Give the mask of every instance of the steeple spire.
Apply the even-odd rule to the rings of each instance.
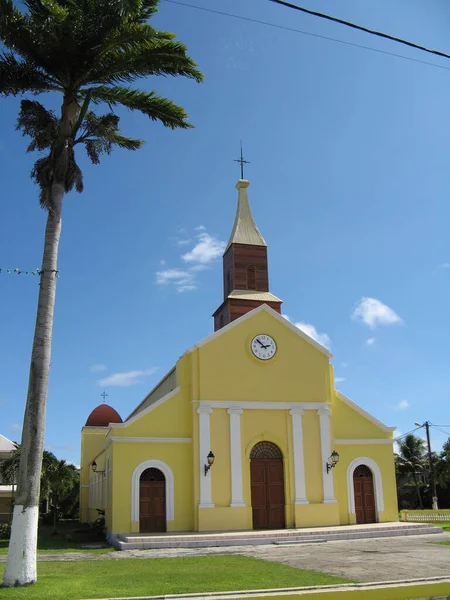
[[[250,181],[243,179],[239,179],[236,186],[238,193],[238,205],[233,229],[223,257],[223,278],[224,300],[214,314],[214,327],[216,331],[262,304],[266,304],[280,314],[282,301],[269,291],[269,284],[267,250],[267,245],[255,223],[250,209],[247,190]]]
[[[256,224],[252,215],[249,203],[247,189],[251,183],[247,180],[239,179],[236,185],[238,192],[238,203],[234,225],[226,250],[234,243],[259,246],[267,246],[267,245]]]

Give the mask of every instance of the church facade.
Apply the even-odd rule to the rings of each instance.
[[[93,410],[81,432],[81,481],[80,516],[83,521],[95,520],[98,508],[105,510],[108,533],[274,529],[394,521],[398,519],[393,449],[393,427],[387,427],[335,389],[331,353],[280,315],[282,301],[269,291],[267,246],[252,217],[248,199],[248,180],[238,180],[238,205],[234,227],[223,258],[224,299],[214,314],[214,333],[186,351],[171,370],[124,421],[112,407],[102,404]]]

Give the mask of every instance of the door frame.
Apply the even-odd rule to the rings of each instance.
[[[359,466],[363,465],[369,467],[372,473],[374,492],[375,508],[376,522],[379,522],[379,513],[384,512],[384,505],[381,470],[377,464],[373,459],[366,457],[358,457],[349,464],[347,471],[348,512],[350,518],[356,516],[355,503],[355,499],[353,477],[355,469]]]
[[[164,474],[165,478],[166,515],[166,522],[173,521],[174,519],[174,477],[171,468],[164,462],[157,460],[146,460],[136,467],[132,475],[131,482],[131,521],[138,522],[140,521],[140,509],[139,505],[140,499],[140,478],[142,473],[149,468],[155,468],[159,470]]]

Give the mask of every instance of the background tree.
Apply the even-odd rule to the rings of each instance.
[[[398,475],[408,475],[412,477],[416,490],[420,509],[423,509],[423,502],[419,482],[418,475],[423,473],[426,459],[425,441],[418,437],[410,434],[403,439],[398,441],[398,445],[399,451],[395,458],[396,468]]]
[[[58,116],[34,100],[22,100],[18,128],[32,139],[28,149],[46,152],[36,162],[31,175],[40,187],[40,204],[48,213],[45,235],[37,313],[22,437],[22,447],[11,537],[3,584],[9,586],[30,584],[36,582],[36,552],[39,492],[56,285],[57,261],[64,195],[74,188],[80,193],[83,188],[82,174],[75,157],[76,145],[84,146],[91,161],[97,165],[102,154],[111,152],[114,146],[136,151],[143,141],[122,136],[119,129],[119,117],[110,111],[115,107],[121,106],[138,111],[172,129],[190,127],[185,111],[169,100],[149,92],[130,87],[135,80],[152,75],[185,76],[201,82],[202,76],[188,55],[185,46],[176,40],[173,33],[158,31],[146,22],[157,10],[158,0],[23,0],[25,11],[21,12],[12,0],[0,0],[0,39],[3,49],[0,55],[0,95],[55,93],[61,96],[61,110]],[[94,109],[104,104],[110,112],[98,115]]]
[[[45,477],[47,481],[50,492],[51,503],[53,515],[53,533],[57,534],[57,523],[60,506],[60,501],[72,491],[76,484],[78,477],[78,473],[75,467],[64,460],[57,460],[50,463],[45,470]]]
[[[12,489],[11,510],[11,519],[13,511],[15,498],[15,487],[19,468],[20,456],[20,446],[14,442],[15,448],[9,457],[1,461],[0,462],[0,481],[6,485],[11,485]]]

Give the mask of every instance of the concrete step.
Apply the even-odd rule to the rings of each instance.
[[[295,530],[281,530],[270,532],[254,532],[216,533],[172,535],[154,535],[120,534],[110,541],[120,550],[133,549],[148,549],[197,548],[277,544],[314,543],[326,541],[360,539],[375,537],[392,537],[412,535],[426,535],[442,533],[442,529],[428,524],[417,524],[394,524],[378,525],[374,527],[351,527],[318,528]]]

